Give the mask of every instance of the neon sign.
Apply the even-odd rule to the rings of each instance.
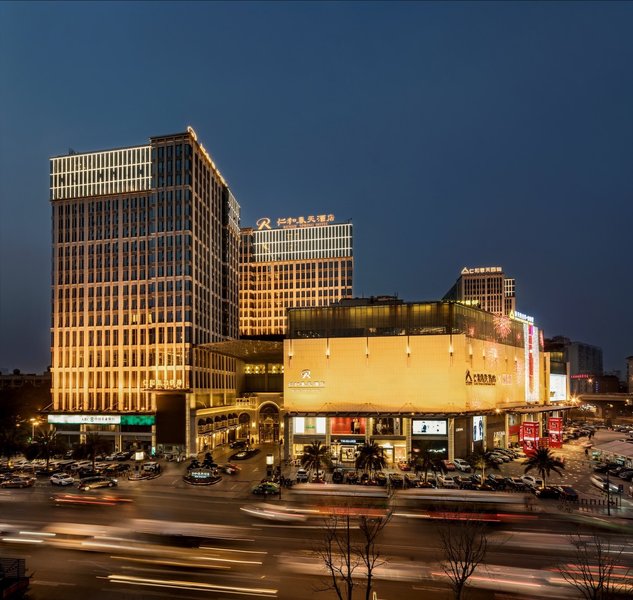
[[[335,221],[335,216],[332,214],[322,214],[320,215],[315,215],[295,217],[278,218],[276,222],[277,227],[283,229],[322,226]],[[257,230],[262,230],[271,229],[271,219],[268,217],[263,217],[256,222]]]

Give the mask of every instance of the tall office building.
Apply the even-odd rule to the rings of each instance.
[[[96,424],[109,426],[119,444],[127,435],[161,444],[189,445],[193,427],[189,407],[223,402],[235,387],[235,360],[211,353],[203,345],[238,337],[238,291],[239,207],[227,184],[192,128],[181,134],[152,137],[147,145],[53,157],[50,161],[50,198],[52,205],[52,409],[49,422],[64,426],[68,434]],[[126,428],[137,424],[155,425],[151,432]]]
[[[294,218],[280,218],[271,227],[271,218],[258,219],[256,228],[245,228],[241,230],[240,262],[240,332],[244,336],[285,335],[287,322],[286,309],[297,307],[327,306],[352,295],[353,275],[352,223],[335,223],[334,215],[326,214]]]
[[[454,285],[444,296],[444,300],[454,300],[478,307],[493,314],[509,316],[515,311],[516,305],[515,280],[506,277],[501,267],[481,267],[473,268],[463,267],[460,276]]]

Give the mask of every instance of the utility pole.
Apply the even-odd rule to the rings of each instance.
[[[609,517],[611,515],[610,506],[610,494],[611,496],[610,487],[609,470],[607,470],[606,473],[606,482],[607,502],[607,511]]]

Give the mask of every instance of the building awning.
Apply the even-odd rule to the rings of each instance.
[[[633,442],[629,442],[625,440],[616,440],[604,443],[593,447],[593,450],[597,450],[629,458],[633,458]]]
[[[561,406],[555,405],[536,405],[534,406],[513,408],[509,408],[503,409],[503,412],[508,412],[521,414],[538,413],[549,412],[563,410],[571,410],[572,406],[565,405]]]

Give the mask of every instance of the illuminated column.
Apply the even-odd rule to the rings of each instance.
[[[448,418],[448,460],[451,461],[454,459],[454,440],[455,436],[454,427],[454,418]]]
[[[325,421],[326,426],[325,431],[325,445],[328,449],[329,448],[331,444],[331,418],[328,416],[325,417],[326,423]]]
[[[404,430],[405,434],[405,449],[408,458],[410,456],[412,451],[411,428],[411,420],[408,418],[402,418],[402,426]]]

